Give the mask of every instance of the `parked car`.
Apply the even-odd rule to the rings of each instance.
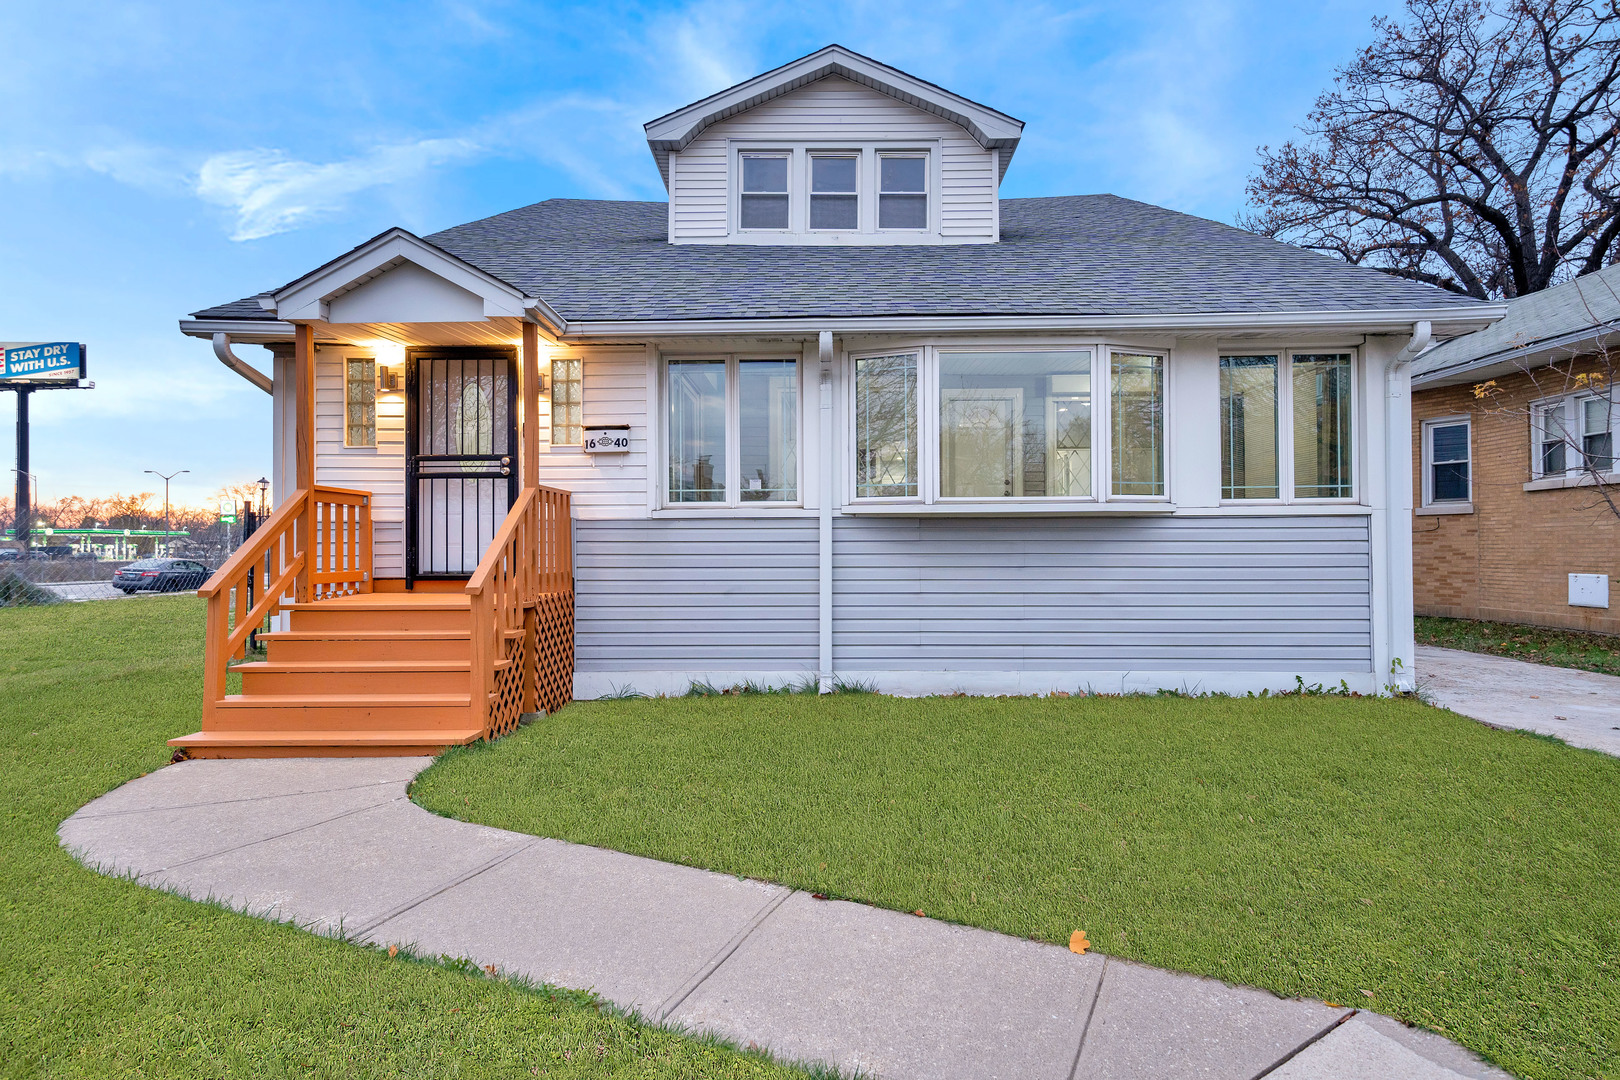
[[[11,561],[17,561],[21,559],[21,553],[18,549],[12,548],[0,548],[0,562]]]
[[[191,560],[172,558],[150,558],[131,563],[120,569],[113,578],[112,584],[127,594],[140,591],[173,592],[200,588],[209,578],[211,571],[203,563]]]

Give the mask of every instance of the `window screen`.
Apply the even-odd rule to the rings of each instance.
[[[811,161],[810,229],[853,230],[859,228],[858,169],[858,158],[846,155],[814,155]]]
[[[740,224],[743,229],[785,229],[789,228],[788,156],[784,154],[765,155],[747,154],[741,156],[742,181],[740,211]]]
[[[882,155],[879,159],[879,229],[926,229],[928,225],[927,172],[927,158],[923,156]]]
[[[1467,421],[1429,425],[1430,489],[1430,501],[1435,502],[1457,501],[1466,502],[1470,497],[1470,470],[1469,453],[1470,427]]]

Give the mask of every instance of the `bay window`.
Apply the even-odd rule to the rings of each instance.
[[[1346,352],[1283,352],[1220,356],[1220,387],[1222,499],[1228,501],[1255,500],[1294,501],[1354,498],[1353,354]]]
[[[939,495],[942,499],[961,498],[1085,497],[1091,495],[1091,354],[1087,351],[939,353]]]
[[[714,358],[670,359],[666,365],[667,441],[667,503],[674,505],[696,504],[791,503],[799,500],[799,365],[796,359]]]

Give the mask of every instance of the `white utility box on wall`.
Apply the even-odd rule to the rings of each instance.
[[[1584,574],[1572,573],[1568,575],[1569,581],[1569,605],[1572,606],[1609,609],[1609,580],[1606,574]]]

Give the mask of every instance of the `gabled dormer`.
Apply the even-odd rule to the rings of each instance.
[[[674,243],[810,245],[990,243],[999,239],[998,188],[1021,136],[1022,122],[834,44],[648,123],[644,129],[669,193],[669,240]]]

